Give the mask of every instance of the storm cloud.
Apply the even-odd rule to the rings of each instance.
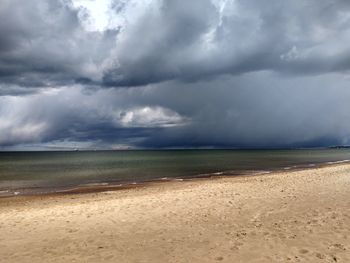
[[[77,147],[86,149],[161,148],[316,147],[350,143],[350,75],[350,2],[343,0],[279,1],[273,0],[266,3],[256,0],[198,0],[188,1],[158,0],[128,1],[116,0],[102,1],[107,5],[104,20],[108,22],[104,29],[91,27],[94,17],[88,8],[84,8],[84,1],[54,0],[37,0],[33,1],[5,0],[0,2],[0,143],[0,149],[64,149]]]
[[[109,58],[115,44],[115,37],[118,30],[110,30],[103,32],[87,32],[82,26],[79,17],[79,10],[74,10],[69,1],[51,1],[43,0],[33,1],[5,0],[0,2],[0,15],[1,19],[0,30],[0,86],[5,88],[10,86],[37,87],[52,87],[70,85],[80,81],[95,81],[100,79],[104,68],[109,62]]]

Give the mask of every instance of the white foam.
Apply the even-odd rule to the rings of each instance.
[[[350,160],[346,159],[347,160],[335,161],[331,162],[327,162],[327,164],[336,164],[349,162]]]
[[[269,174],[272,172],[270,171],[260,171],[255,173],[256,175],[265,174]]]

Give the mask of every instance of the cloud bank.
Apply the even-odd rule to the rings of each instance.
[[[58,147],[107,148],[124,148],[243,147],[311,147],[350,143],[349,70],[350,66],[350,4],[346,0],[271,1],[267,4],[257,0],[195,0],[191,1],[151,0],[136,1],[108,0],[100,2],[99,16],[104,13],[105,17],[93,27],[92,7],[84,4],[84,0],[39,0],[33,1],[5,0],[0,2],[0,35],[0,149],[54,148]],[[99,2],[88,1],[91,6]]]

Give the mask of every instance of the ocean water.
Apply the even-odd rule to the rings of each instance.
[[[350,160],[350,149],[325,149],[323,150],[183,150],[161,151],[107,151],[85,152],[0,152],[0,196],[30,193],[43,193],[92,184],[123,184],[143,182],[164,178],[189,178],[208,175],[234,175],[252,172],[261,172],[279,169],[290,169],[294,167],[311,166],[322,163]]]

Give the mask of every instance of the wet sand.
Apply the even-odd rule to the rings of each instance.
[[[222,178],[177,182],[157,183],[142,187],[117,191],[71,195],[4,198],[0,200],[0,262],[350,262],[350,164],[338,164],[319,168],[248,177]]]

